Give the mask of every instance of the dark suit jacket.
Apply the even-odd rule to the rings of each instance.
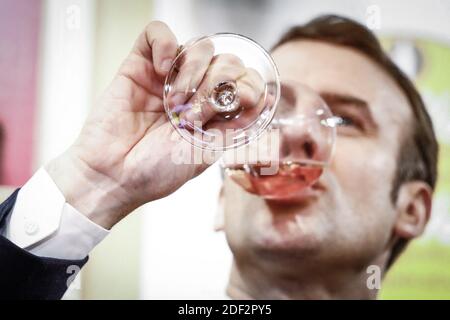
[[[37,257],[18,247],[5,238],[0,236],[0,299],[60,299],[67,289],[68,285],[74,277],[74,270],[80,270],[83,265],[87,262],[87,259],[75,261],[46,258]],[[7,200],[0,205],[0,227],[3,227],[7,216],[12,212],[17,197],[18,191],[17,189]]]

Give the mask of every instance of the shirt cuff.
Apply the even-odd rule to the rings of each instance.
[[[108,235],[109,231],[94,223],[66,202],[63,195],[46,171],[42,167],[25,185],[19,192],[14,209],[6,224],[5,234],[6,238],[18,246],[37,256],[59,259],[76,260],[85,258],[94,247]]]

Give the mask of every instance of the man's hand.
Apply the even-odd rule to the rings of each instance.
[[[45,167],[66,198],[66,201],[99,225],[109,229],[129,213],[144,203],[167,196],[206,168],[207,164],[175,165],[170,158],[173,147],[190,149],[189,144],[173,133],[173,129],[165,114],[162,98],[164,79],[176,55],[178,47],[176,38],[166,25],[160,22],[151,22],[138,39],[132,51],[122,65],[116,76],[89,116],[76,142],[69,150]]]
[[[146,203],[169,195],[185,183],[205,170],[218,154],[194,149],[176,133],[168,120],[164,109],[162,96],[165,78],[177,54],[178,46],[175,36],[163,22],[151,22],[138,39],[132,51],[122,65],[115,78],[93,109],[86,122],[79,137],[69,150],[45,167],[66,198],[66,201],[97,224],[109,229],[136,208]],[[213,43],[206,41],[195,47],[185,56],[175,83],[175,91],[184,92],[187,86],[193,85],[199,87],[199,92],[207,92],[223,77],[237,81],[242,105],[245,109],[239,121],[254,117],[259,112],[264,91],[264,82],[255,70],[247,68],[237,57],[229,55],[214,55]],[[182,116],[192,117],[205,123],[214,121],[214,113],[206,106],[195,114],[187,114]],[[202,164],[191,164],[191,151],[201,152]],[[172,154],[173,150],[187,158],[180,162],[186,164],[174,164]],[[178,101],[178,103],[189,103],[189,101]]]

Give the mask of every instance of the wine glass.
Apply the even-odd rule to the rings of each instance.
[[[339,118],[334,117],[324,100],[310,88],[296,81],[283,80],[281,86],[281,97],[274,117],[266,134],[258,140],[243,148],[236,150],[227,151],[224,155],[222,165],[225,172],[232,180],[248,192],[270,200],[285,200],[293,201],[302,199],[315,191],[305,192],[307,188],[313,189],[325,169],[331,161],[335,144],[336,128]]]
[[[219,33],[192,41],[180,50],[167,76],[164,88],[163,100],[165,109],[171,123],[177,132],[187,141],[196,147],[214,151],[222,151],[242,146],[256,139],[267,129],[274,115],[280,94],[280,83],[277,69],[271,57],[259,44],[248,38],[240,35],[228,33]]]

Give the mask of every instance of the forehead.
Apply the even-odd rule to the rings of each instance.
[[[279,68],[281,79],[292,80],[302,82],[318,92],[327,92],[350,95],[363,99],[368,103],[370,110],[377,122],[387,122],[401,126],[406,126],[413,115],[404,94],[391,77],[375,63],[363,54],[353,49],[324,42],[307,40],[299,40],[286,43],[274,50],[273,55],[275,62]]]

